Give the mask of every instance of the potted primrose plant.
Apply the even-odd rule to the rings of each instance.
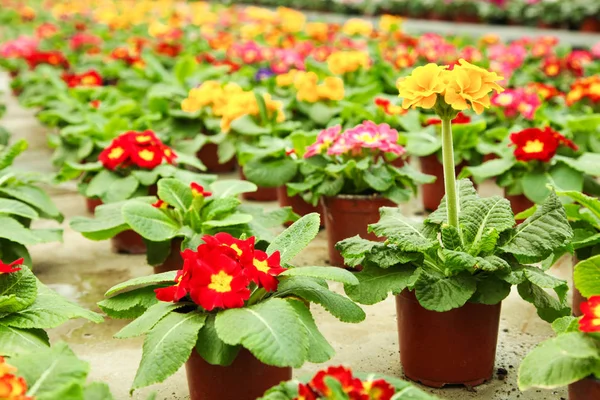
[[[185,363],[191,400],[228,398],[242,400],[254,400],[272,386],[291,379],[291,367],[299,367],[307,361],[318,363],[328,361],[335,351],[318,330],[309,308],[309,302],[317,302],[339,319],[346,322],[360,322],[366,317],[362,309],[350,300],[329,290],[326,279],[352,285],[358,282],[349,271],[321,267],[292,267],[289,263],[319,232],[318,214],[310,214],[300,219],[276,238],[264,252],[255,247],[255,236],[242,240],[225,233],[202,237],[203,243],[195,250],[188,249],[183,252],[184,264],[183,270],[134,279],[116,286],[106,293],[107,298],[98,305],[110,315],[123,318],[139,317],[115,335],[118,339],[145,335],[144,354],[132,386],[133,390],[162,381],[174,373]]]
[[[374,374],[355,374],[348,368],[341,366],[331,366],[316,373],[309,382],[294,380],[284,382],[269,390],[258,400],[380,400],[433,400],[437,398],[426,393],[406,382],[396,378]]]
[[[521,390],[537,387],[551,389],[569,385],[569,400],[588,400],[600,398],[600,373],[597,368],[600,363],[600,294],[600,275],[598,271],[600,266],[600,256],[596,255],[576,265],[574,277],[575,287],[590,300],[580,303],[581,318],[565,317],[557,320],[552,324],[557,336],[540,344],[527,355],[521,364],[519,371],[518,383]]]
[[[207,189],[196,183],[189,184],[173,178],[162,178],[157,183],[157,197],[140,197],[100,206],[96,210],[96,218],[74,217],[70,224],[72,228],[92,240],[100,240],[113,239],[123,232],[130,230],[140,235],[146,246],[148,263],[153,266],[156,273],[182,269],[183,263],[180,253],[185,248],[195,249],[201,242],[203,235],[227,232],[237,237],[244,235],[260,237],[261,245],[265,246],[275,238],[270,229],[297,218],[289,208],[266,211],[258,207],[241,204],[237,196],[248,191],[256,190],[256,185],[246,181],[232,180],[222,180],[212,183]]]
[[[0,356],[14,357],[24,353],[29,353],[33,351],[41,351],[49,346],[49,339],[45,330],[57,327],[70,319],[83,318],[96,323],[102,322],[103,318],[98,314],[85,309],[67,300],[46,286],[37,279],[28,267],[23,265],[24,260],[20,259],[8,264],[0,262],[0,325]]]
[[[543,129],[537,128],[528,128],[510,135],[510,142],[514,147],[514,151],[505,151],[502,157],[488,161],[478,166],[465,168],[461,176],[472,175],[475,181],[479,183],[486,179],[495,178],[498,185],[505,189],[505,197],[510,201],[514,213],[518,214],[528,209],[534,205],[543,203],[551,193],[548,184],[562,190],[577,191],[584,191],[585,175],[597,173],[598,168],[584,161],[588,157],[583,154],[583,159],[557,155],[557,151],[562,148],[568,148],[576,152],[578,148],[573,142],[548,126]]]
[[[450,384],[478,385],[491,378],[493,372],[502,299],[509,295],[512,285],[517,285],[520,296],[535,305],[542,319],[549,321],[571,313],[566,300],[567,286],[565,282],[546,274],[544,270],[531,264],[547,259],[573,236],[563,206],[553,192],[539,209],[522,224],[516,227],[509,201],[500,197],[480,198],[469,180],[455,181],[451,123],[457,112],[470,107],[480,114],[489,102],[489,92],[503,89],[496,84],[502,77],[461,60],[452,70],[432,64],[416,68],[410,76],[398,83],[404,107],[414,106],[435,109],[442,121],[443,155],[446,195],[439,208],[422,223],[413,222],[403,216],[398,208],[383,207],[379,223],[370,225],[369,231],[386,240],[382,244],[357,237],[346,239],[337,245],[349,266],[361,265],[364,269],[356,275],[361,284],[344,288],[349,297],[362,304],[374,304],[385,299],[390,291],[396,296],[401,361],[405,375],[428,386],[439,387]],[[554,290],[558,298],[549,294],[546,289]]]
[[[50,219],[59,222],[63,222],[63,216],[51,199],[38,185],[47,180],[35,173],[20,171],[12,166],[16,157],[22,153],[28,146],[26,141],[22,140],[8,146],[0,145],[0,258],[8,263],[24,257],[27,264],[31,264],[31,259],[26,246],[62,240],[62,229],[31,229],[32,221],[42,219]]]
[[[328,237],[330,265],[344,266],[343,259],[335,248],[335,243],[357,234],[375,239],[365,231],[367,225],[376,221],[380,207],[389,206],[408,201],[415,192],[418,184],[431,182],[434,178],[417,171],[407,164],[399,167],[387,162],[386,156],[399,156],[405,153],[404,148],[398,144],[398,132],[386,124],[376,124],[370,121],[366,121],[356,127],[345,130],[339,125],[328,128],[319,133],[314,143],[307,147],[299,167],[301,178],[298,182],[287,183],[288,194],[292,196],[300,195],[305,200],[314,206],[321,200],[326,219],[325,224]]]
[[[87,197],[88,210],[93,211],[99,205],[105,203],[114,203],[141,196],[155,195],[157,191],[157,182],[160,178],[171,177],[187,181],[195,181],[205,185],[215,180],[214,176],[200,174],[177,168],[176,163],[201,167],[184,154],[175,154],[172,149],[167,146],[150,130],[142,132],[125,132],[116,138],[99,154],[97,163],[69,164],[70,168],[77,174],[83,173],[80,180],[79,190]],[[119,233],[112,240],[114,251],[133,254],[142,254],[146,252],[146,247],[141,237],[131,230],[126,230]],[[63,174],[64,178],[69,174]]]

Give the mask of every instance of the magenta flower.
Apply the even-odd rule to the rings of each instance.
[[[322,131],[318,134],[316,142],[312,145],[308,147],[306,153],[304,154],[304,158],[308,158],[318,154],[322,154],[326,150],[330,148],[338,139],[342,130],[341,125],[337,125],[326,129]]]
[[[516,89],[507,89],[502,93],[493,95],[490,102],[495,106],[500,107],[507,118],[514,118],[520,115],[529,120],[533,120],[536,112],[542,103],[538,94],[534,91],[526,90],[522,88]]]
[[[600,41],[591,48],[591,53],[593,57],[597,59],[600,58]]]
[[[39,43],[38,39],[26,36],[21,36],[16,39],[4,42],[3,44],[0,44],[0,57],[5,58],[25,58],[29,56],[34,53],[37,48]]]
[[[402,155],[406,150],[398,144],[398,132],[387,124],[382,124],[378,125],[370,121],[364,121],[363,124],[357,126],[344,132],[342,137],[346,139],[345,146],[354,152],[360,152],[363,148],[376,149],[386,153],[392,153],[396,155]]]

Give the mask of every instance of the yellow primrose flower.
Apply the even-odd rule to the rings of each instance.
[[[446,71],[446,67],[439,66],[433,63],[427,65],[415,68],[410,76],[398,80],[397,85],[399,92],[399,96],[403,98],[402,107],[406,109],[413,107],[421,107],[426,109],[430,109],[434,107],[436,103],[438,94],[443,94],[446,89],[446,85],[444,78]]]
[[[402,17],[386,14],[382,15],[379,21],[379,26],[382,31],[387,32],[394,32],[400,30],[404,20]]]
[[[279,87],[287,87],[293,85],[295,80],[299,75],[304,73],[305,72],[294,69],[290,69],[287,73],[281,74],[276,76],[276,85]]]
[[[325,77],[324,82],[317,87],[317,93],[320,99],[330,100],[334,101],[338,101],[343,100],[345,92],[344,91],[344,83],[342,79],[338,77]]]
[[[447,72],[448,78],[448,85],[444,97],[444,101],[456,110],[464,110],[472,107],[477,114],[480,114],[491,105],[489,95],[494,90],[499,93],[505,91],[497,82],[504,79],[494,72],[490,72],[482,68],[469,63],[463,59],[459,59],[459,65],[455,66],[453,70]]]
[[[148,30],[148,34],[153,37],[157,37],[163,35],[164,35],[171,31],[171,29],[168,25],[164,24],[159,21],[154,21],[149,25]]]
[[[340,75],[358,70],[361,67],[366,69],[369,68],[370,64],[369,54],[362,51],[338,51],[331,54],[327,59],[327,64],[329,69],[333,74]]]
[[[281,19],[280,26],[283,31],[287,33],[295,33],[299,32],[303,29],[305,25],[306,19],[305,15],[301,12],[290,8],[284,7],[277,7],[277,13]]]
[[[298,101],[304,101],[313,103],[319,100],[319,96],[317,92],[317,88],[318,78],[317,74],[311,71],[306,73],[300,74],[295,78],[294,82],[294,86],[298,91],[296,96]]]
[[[373,29],[373,25],[369,22],[365,20],[357,18],[352,18],[347,20],[344,24],[342,28],[342,32],[347,35],[353,35],[368,36],[372,33]]]
[[[328,37],[329,27],[327,23],[319,22],[310,22],[306,24],[305,32],[311,39],[323,42],[327,41]]]

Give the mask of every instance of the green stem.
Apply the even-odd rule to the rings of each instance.
[[[455,169],[453,149],[452,131],[451,124],[451,119],[446,117],[447,118],[442,118],[442,144],[443,162],[444,178],[446,197],[446,203],[448,218],[448,224],[458,228],[458,204],[456,186]]]

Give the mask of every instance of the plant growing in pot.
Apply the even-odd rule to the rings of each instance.
[[[175,162],[202,167],[184,154],[177,155],[168,146],[164,145],[152,131],[136,132],[131,131],[122,134],[111,142],[100,154],[97,162],[82,164],[68,164],[76,174],[83,172],[80,181],[79,190],[88,198],[88,208],[93,210],[102,203],[114,203],[137,197],[156,194],[157,187],[156,183],[160,178],[171,177],[189,182],[193,181],[205,185],[215,180],[215,176],[199,174],[177,168]],[[146,247],[141,238],[134,232],[127,230],[120,233],[112,239],[113,249],[117,252],[136,254],[142,254],[146,252]]]
[[[344,266],[343,259],[335,248],[335,244],[341,240],[356,235],[374,238],[373,234],[369,236],[365,226],[376,221],[379,208],[408,201],[415,192],[418,184],[430,182],[435,178],[416,171],[408,163],[399,168],[386,161],[385,155],[400,156],[406,151],[398,143],[398,132],[386,124],[375,124],[369,120],[355,127],[344,131],[340,125],[327,128],[319,133],[315,142],[307,148],[299,167],[302,178],[298,183],[288,183],[288,195],[301,195],[305,200],[314,205],[321,200],[326,218],[325,222],[329,246],[329,263],[335,266]]]
[[[354,374],[351,369],[340,366],[331,366],[316,373],[310,381],[303,381],[293,380],[284,382],[268,391],[258,400],[295,400],[299,399],[306,400],[351,400],[355,399],[374,400],[433,400],[437,398],[420,390],[409,383],[392,377],[376,374]]]
[[[590,300],[580,304],[582,317],[565,317],[557,320],[552,324],[557,336],[540,344],[527,355],[520,365],[518,382],[520,390],[525,390],[536,387],[550,389],[569,385],[569,400],[588,400],[600,398],[600,374],[598,370],[600,363],[600,283],[600,276],[598,272],[600,264],[600,256],[596,255],[575,265],[575,287]]]
[[[53,228],[45,229],[31,229],[32,221],[46,219],[62,222],[64,217],[47,194],[38,185],[49,180],[35,173],[20,171],[12,165],[14,161],[27,147],[27,142],[21,140],[9,146],[0,145],[0,258],[6,262],[11,262],[24,257],[27,264],[31,264],[31,259],[26,246],[62,240],[62,230]]]
[[[398,208],[383,207],[379,223],[370,225],[369,231],[386,240],[382,244],[357,237],[347,239],[337,244],[348,265],[361,265],[364,269],[356,275],[361,284],[346,287],[347,296],[363,304],[374,304],[383,300],[392,292],[396,296],[401,360],[405,376],[429,386],[439,387],[449,384],[479,385],[492,377],[500,316],[501,302],[516,284],[522,299],[534,304],[543,319],[550,321],[570,313],[566,299],[567,287],[565,282],[546,274],[544,270],[531,264],[547,259],[573,236],[563,207],[555,194],[551,194],[542,206],[521,225],[514,227],[514,218],[509,201],[500,197],[480,198],[469,180],[455,181],[452,142],[451,121],[459,110],[469,107],[480,113],[489,102],[489,92],[500,89],[495,82],[501,79],[497,75],[462,61],[450,71],[434,64],[416,68],[400,85],[405,107],[412,106],[435,108],[442,120],[443,155],[446,194],[439,208],[422,223],[413,222],[404,217]],[[552,289],[557,297],[550,295],[545,289]]]
[[[162,381],[174,373],[185,363],[192,400],[223,398],[245,400],[253,400],[278,383],[291,379],[291,367],[299,367],[306,362],[326,362],[333,354],[333,349],[318,330],[308,307],[310,302],[318,303],[344,322],[360,322],[366,317],[361,308],[348,299],[329,290],[326,279],[351,285],[357,283],[356,278],[347,271],[322,267],[293,268],[289,263],[319,232],[319,219],[316,213],[302,218],[277,237],[264,252],[255,248],[255,237],[241,240],[224,233],[213,236],[203,236],[203,243],[197,249],[184,251],[184,270],[129,280],[110,289],[99,306],[111,315],[123,318],[139,317],[114,336],[121,338],[145,335],[144,351],[132,390]]]
[[[246,181],[232,180],[222,180],[212,183],[207,189],[196,183],[189,184],[173,178],[162,178],[157,183],[157,197],[139,197],[116,203],[98,206],[95,218],[75,217],[70,224],[72,228],[92,240],[104,240],[118,236],[122,232],[130,230],[141,236],[146,246],[148,263],[153,266],[156,273],[181,269],[184,263],[179,252],[187,248],[195,249],[200,243],[203,235],[227,232],[237,237],[244,235],[259,237],[261,249],[275,238],[269,228],[280,227],[284,222],[296,220],[295,214],[288,208],[266,211],[258,207],[241,204],[237,197],[244,192],[256,190],[256,185]]]
[[[537,128],[530,128],[510,134],[510,141],[515,150],[504,152],[502,157],[488,161],[479,166],[465,168],[461,176],[473,175],[475,182],[481,182],[486,179],[495,178],[498,185],[504,189],[506,198],[510,201],[514,213],[518,214],[530,208],[535,204],[540,204],[547,199],[551,191],[547,185],[554,186],[562,190],[580,191],[584,190],[585,175],[597,173],[597,169],[592,163],[586,162],[586,153],[577,158],[557,155],[557,151],[563,149],[570,149],[575,151],[579,148],[573,142],[548,126],[543,129]]]
[[[103,318],[98,314],[85,309],[67,300],[46,286],[37,279],[28,267],[23,265],[23,258],[7,264],[0,261],[0,355],[12,357],[24,353],[45,349],[49,344],[48,334],[44,330],[57,327],[70,319],[79,318],[84,318],[96,323],[102,322]]]

